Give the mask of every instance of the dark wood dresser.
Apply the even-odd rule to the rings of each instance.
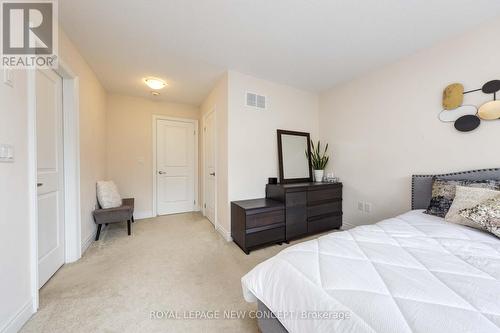
[[[231,203],[231,235],[235,243],[247,254],[253,249],[267,244],[276,243],[280,244],[285,241],[285,206],[282,202],[269,199],[255,199],[251,200],[236,201]]]
[[[297,183],[295,184],[279,184],[266,186],[266,198],[284,203],[285,209],[285,237],[286,241],[305,236],[333,229],[339,229],[342,225],[342,183]]]

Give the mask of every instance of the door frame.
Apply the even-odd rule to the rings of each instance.
[[[153,184],[152,189],[152,203],[153,201],[152,214],[150,214],[154,217],[158,216],[157,211],[157,180],[156,176],[157,170],[156,171],[157,161],[157,122],[160,120],[174,121],[181,122],[191,123],[195,126],[195,130],[194,137],[195,135],[194,168],[194,192],[195,202],[193,211],[199,211],[200,209],[198,191],[199,184],[198,183],[199,181],[198,148],[199,133],[198,120],[186,118],[173,117],[162,115],[155,115],[155,113],[152,117],[152,157],[153,155],[152,164],[152,180]]]
[[[203,147],[202,152],[203,158],[203,177],[202,175],[203,188],[202,213],[206,218],[206,210],[205,206],[206,198],[206,185],[207,181],[206,166],[206,151],[205,128],[206,120],[209,116],[213,114],[214,118],[214,125],[216,125],[217,114],[216,111],[216,105],[212,109],[203,116]],[[218,177],[217,154],[217,132],[214,127],[214,139],[215,143],[214,148],[214,153],[215,157],[214,161],[214,165],[216,176],[216,180],[214,190],[214,218],[213,225],[216,230],[218,226],[217,210],[217,181]]]
[[[65,263],[71,263],[81,258],[82,252],[81,229],[80,194],[80,152],[79,119],[79,78],[67,63],[59,59],[59,67],[52,70],[62,78],[63,112],[64,195]],[[29,207],[31,258],[30,266],[31,274],[31,290],[33,305],[33,313],[37,312],[39,305],[38,270],[38,218],[37,195],[37,152],[36,147],[37,143],[36,122],[36,69],[30,69],[27,74],[28,98],[28,165]]]

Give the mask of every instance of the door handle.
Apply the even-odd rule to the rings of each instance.
[[[161,175],[165,174],[167,173],[163,171],[159,171],[157,172]]]
[[[37,187],[39,187],[43,186],[43,183],[37,183]]]
[[[208,175],[212,176],[215,176],[215,172],[211,173]]]

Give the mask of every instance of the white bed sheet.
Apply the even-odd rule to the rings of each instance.
[[[243,293],[247,302],[254,302],[258,299],[279,316],[280,321],[290,333],[301,332],[392,332],[396,333],[409,332],[500,332],[500,239],[487,233],[467,227],[446,223],[444,219],[424,214],[419,209],[372,225],[362,226],[343,232],[335,232],[319,238],[292,246],[257,266],[242,278]],[[344,320],[310,318],[316,315],[334,316],[337,311],[349,313],[350,318]],[[309,319],[299,319],[305,314]]]

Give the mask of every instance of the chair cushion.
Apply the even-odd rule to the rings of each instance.
[[[103,209],[119,207],[122,205],[122,199],[118,191],[116,184],[112,181],[97,181],[97,197],[100,205]]]
[[[132,218],[133,210],[130,206],[122,206],[121,207],[105,209],[98,209],[93,212],[94,218],[96,224],[113,223],[128,221]]]

